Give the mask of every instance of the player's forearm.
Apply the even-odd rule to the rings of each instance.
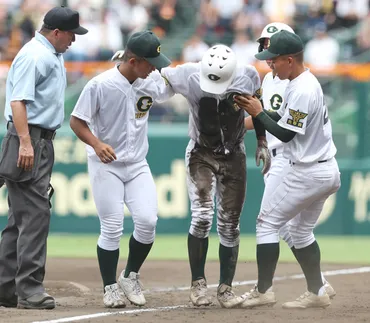
[[[270,110],[264,110],[265,113],[272,119],[277,122],[278,121],[282,118],[281,117],[277,112]]]
[[[285,129],[279,126],[276,121],[271,118],[266,112],[267,111],[263,111],[257,115],[255,119],[262,123],[266,130],[277,138],[283,142],[288,142],[293,139],[296,133],[287,129]]]
[[[28,135],[29,133],[27,114],[26,104],[22,101],[12,101],[10,104],[12,111],[12,120],[17,131],[18,135],[20,138]]]
[[[246,117],[245,116],[244,122],[245,128],[248,130],[253,130],[254,128],[253,122],[252,121],[252,117],[250,116]]]
[[[99,139],[93,135],[93,134],[85,121],[78,118],[74,116],[71,116],[70,122],[70,126],[71,128],[79,139],[88,145],[92,147],[94,147],[99,143]]]
[[[265,140],[266,138],[266,132],[265,127],[262,122],[261,122],[257,119],[253,117],[252,116],[252,121],[255,131],[257,140]]]

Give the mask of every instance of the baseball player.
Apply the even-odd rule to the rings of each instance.
[[[201,62],[181,64],[174,68],[168,67],[161,70],[161,74],[168,82],[175,93],[182,94],[190,103],[189,132],[190,140],[186,150],[187,182],[189,196],[191,204],[192,218],[188,238],[188,252],[192,278],[190,300],[196,306],[211,305],[211,300],[207,294],[207,285],[204,271],[208,247],[208,238],[214,215],[214,200],[216,197],[217,217],[217,229],[220,240],[219,250],[220,268],[220,277],[217,298],[222,307],[229,308],[239,305],[244,299],[234,294],[232,287],[238,256],[239,244],[239,220],[245,198],[246,188],[246,160],[244,142],[244,111],[234,104],[233,96],[238,93],[256,94],[260,88],[259,76],[254,66],[237,67],[235,53],[228,47],[220,44],[212,47],[204,54]],[[264,161],[263,174],[269,170],[270,162],[264,130],[260,131],[259,123],[255,121],[258,144],[256,154],[257,166],[260,160]],[[119,50],[111,59],[119,59],[122,54]]]
[[[155,184],[146,157],[148,150],[147,130],[148,126],[148,114],[154,100],[165,100],[174,94],[156,69],[160,69],[170,64],[169,59],[160,52],[160,41],[150,30],[133,34],[128,41],[121,63],[89,81],[83,90],[75,107],[70,122],[70,126],[79,138],[87,144],[88,160],[88,169],[94,198],[100,222],[100,234],[97,245],[97,253],[100,270],[104,286],[104,305],[111,308],[124,307],[125,303],[122,292],[132,304],[143,306],[146,302],[139,279],[139,271],[153,244],[157,219],[157,198]],[[117,265],[119,257],[119,244],[123,228],[123,213],[124,203],[130,211],[134,222],[134,231],[129,242],[129,251],[126,269],[120,273],[117,284],[116,277]]]
[[[272,60],[272,68],[280,80],[289,80],[280,109],[276,111],[263,110],[260,101],[250,96],[236,96],[235,100],[239,107],[243,108],[252,116],[256,118],[265,126],[266,130],[283,142],[283,156],[290,161],[284,168],[280,183],[269,198],[263,200],[256,227],[257,245],[258,284],[246,297],[241,307],[248,308],[258,306],[276,304],[276,299],[272,287],[272,282],[279,255],[279,230],[289,221],[289,231],[295,251],[295,255],[304,273],[307,283],[307,291],[294,301],[283,304],[283,308],[291,309],[295,308],[326,307],[331,303],[322,280],[320,265],[320,250],[313,233],[314,228],[327,198],[340,188],[340,174],[335,157],[336,148],[332,139],[332,129],[322,90],[318,81],[303,64],[303,44],[298,35],[282,29],[271,37],[269,47],[256,55],[257,60]]]
[[[265,205],[266,200],[270,198],[275,190],[281,182],[284,170],[289,164],[289,160],[283,156],[283,142],[268,132],[266,132],[266,137],[271,157],[271,166],[269,171],[264,177],[265,187],[261,205]],[[266,60],[266,62],[272,71],[266,74],[262,83],[262,101],[264,109],[271,111],[277,111],[283,103],[284,94],[290,80],[281,80],[276,74],[271,60]],[[269,43],[270,37],[281,30],[285,30],[294,33],[293,29],[284,23],[274,22],[265,26],[260,37],[256,40],[260,43],[259,52],[261,52],[267,48]],[[296,252],[289,230],[289,222],[279,230],[280,237],[286,242],[295,256]],[[330,298],[334,298],[336,293],[332,286],[326,280],[322,274],[322,279],[327,292]],[[245,117],[245,125],[247,130],[250,130],[254,128],[251,116]]]
[[[216,199],[217,229],[220,241],[219,249],[220,277],[217,298],[222,307],[229,308],[239,305],[243,300],[241,296],[236,296],[232,290],[232,282],[235,272],[239,247],[239,220],[246,194],[246,160],[244,142],[244,112],[235,105],[232,99],[234,93],[244,93],[255,94],[260,88],[260,80],[256,69],[251,66],[237,68],[235,53],[228,47],[223,45],[214,45],[205,53],[200,63],[191,63],[180,65],[174,68],[164,68],[161,72],[176,93],[182,94],[188,101],[190,105],[189,130],[190,141],[186,149],[187,183],[191,205],[192,217],[188,238],[188,252],[192,278],[190,299],[195,306],[209,305],[211,301],[207,293],[207,285],[204,271],[208,246],[208,238],[214,214],[214,198]],[[265,132],[257,132],[258,143],[257,154],[257,165],[261,158],[264,162],[263,172],[268,171],[270,161],[265,139]]]

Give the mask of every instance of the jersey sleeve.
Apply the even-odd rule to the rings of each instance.
[[[10,101],[24,101],[33,102],[35,99],[35,89],[36,85],[39,81],[41,75],[40,72],[40,68],[43,63],[40,59],[31,55],[30,56],[24,55],[26,56],[20,56],[15,62],[13,68],[13,89],[11,95]]]
[[[258,72],[254,66],[249,65],[249,66],[238,67],[235,78],[232,83],[227,89],[227,93],[235,92],[240,93],[260,96],[261,81]]]
[[[98,111],[99,109],[98,94],[99,90],[97,84],[94,80],[90,80],[92,81],[88,82],[82,91],[77,102],[71,115],[75,116],[79,119],[83,120],[90,124],[92,119]]]
[[[161,69],[161,75],[165,78],[172,88],[175,93],[181,94],[188,98],[189,90],[189,84],[188,80],[189,76],[196,72],[200,70],[200,66],[199,63],[186,63],[173,67],[168,67]]]
[[[149,78],[153,81],[155,89],[156,94],[155,95],[154,100],[159,103],[163,102],[171,98],[175,93],[173,89],[169,83],[166,78],[165,78],[156,70],[149,75]]]
[[[309,117],[309,110],[311,99],[311,95],[308,93],[301,93],[293,92],[286,98],[286,102],[283,107],[278,110],[279,115],[281,115],[281,118],[278,122],[279,125],[284,128],[295,132],[304,135],[306,130],[307,125],[307,121]]]

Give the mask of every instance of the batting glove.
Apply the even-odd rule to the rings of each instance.
[[[260,166],[260,162],[262,159],[263,163],[263,167],[261,172],[264,176],[269,170],[271,165],[271,156],[269,151],[267,147],[267,142],[265,139],[261,140],[259,138],[255,156],[256,160],[256,164],[258,168]]]

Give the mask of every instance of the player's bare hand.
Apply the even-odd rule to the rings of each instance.
[[[263,167],[261,172],[264,176],[269,170],[271,165],[271,156],[267,146],[267,141],[265,140],[259,139],[258,141],[255,158],[256,158],[256,165],[260,167],[260,162],[262,159],[263,163]]]
[[[31,171],[33,167],[34,161],[34,150],[32,145],[30,135],[27,135],[19,137],[20,141],[19,151],[17,163],[17,167],[24,169],[26,171]]]
[[[124,54],[124,50],[119,50],[112,56],[111,61],[120,60],[122,59]]]
[[[262,105],[259,99],[253,96],[245,94],[241,95],[238,95],[234,96],[234,100],[240,108],[244,109],[247,112],[252,116],[255,117],[261,112],[263,111]]]
[[[110,145],[100,142],[94,147],[95,152],[100,159],[103,163],[109,163],[117,159],[116,155],[113,149]]]

